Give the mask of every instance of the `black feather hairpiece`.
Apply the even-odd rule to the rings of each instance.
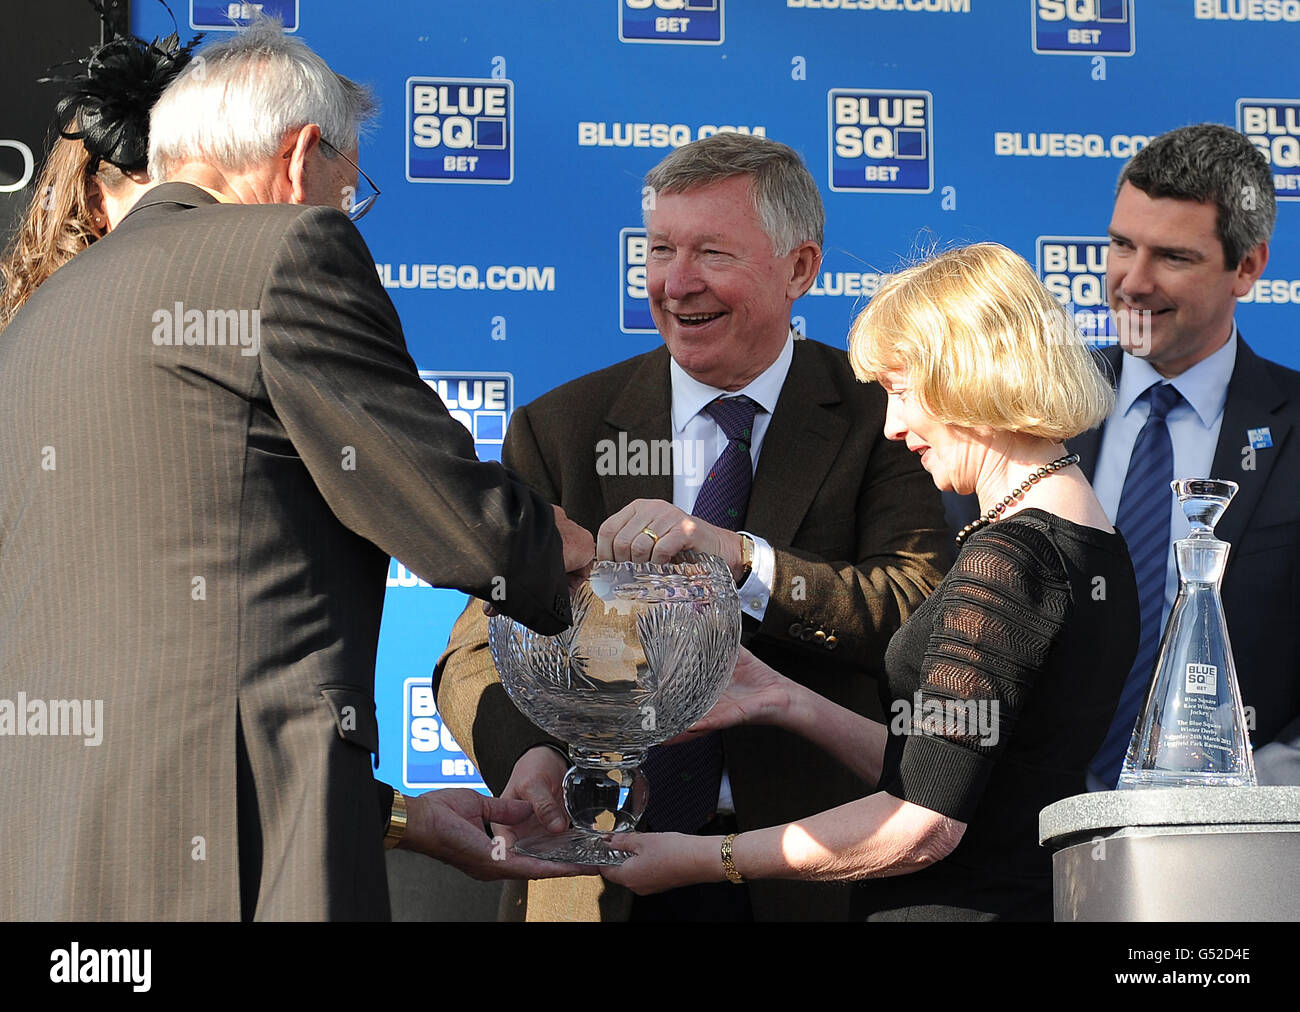
[[[142,171],[148,163],[149,112],[163,91],[189,63],[202,35],[182,46],[177,31],[150,43],[130,35],[119,35],[73,64],[83,69],[74,74],[40,79],[65,86],[65,90],[55,109],[62,137],[82,141],[92,156],[90,171],[95,172],[102,159],[127,172]]]

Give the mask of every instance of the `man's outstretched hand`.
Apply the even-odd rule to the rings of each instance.
[[[490,798],[471,790],[454,788],[434,791],[407,799],[407,829],[397,847],[420,852],[451,865],[473,878],[482,881],[502,879],[537,879],[595,873],[595,869],[541,860],[514,854],[511,850],[517,835],[525,835],[537,824],[533,804],[517,798]],[[495,836],[487,836],[484,826],[492,823]]]

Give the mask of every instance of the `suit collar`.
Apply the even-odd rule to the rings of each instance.
[[[123,219],[119,226],[137,212],[147,208],[162,205],[177,205],[187,209],[221,203],[211,193],[201,187],[186,182],[164,182],[150,189],[140,198]]]
[[[670,359],[666,347],[661,347],[643,356],[624,388],[611,404],[606,413],[606,421],[617,428],[627,431],[633,428],[640,428],[661,416],[670,417],[670,397],[671,383],[669,371]],[[664,438],[664,434],[658,434],[655,438]]]
[[[829,409],[842,400],[838,386],[818,348],[811,341],[795,341],[794,356],[764,440],[754,480],[745,526],[775,545],[790,545],[828,473],[834,465],[851,426],[845,416]]]
[[[670,357],[665,346],[643,356],[624,388],[610,405],[605,420],[613,429],[626,433],[629,440],[640,439],[648,443],[672,437],[671,402]],[[671,502],[673,498],[673,479],[671,474],[640,476],[618,473],[599,477],[606,515],[610,516],[637,498],[653,498]]]
[[[846,419],[828,408],[842,401],[834,378],[812,341],[794,341],[793,358],[765,436],[752,490],[746,526],[776,545],[790,544],[817,492],[834,463],[850,428]],[[645,355],[607,411],[605,421],[615,430],[626,432],[628,439],[661,440],[672,435],[670,358],[665,347]],[[637,498],[656,498],[671,502],[673,497],[672,475],[634,476],[615,474],[599,478],[607,517]],[[798,482],[791,481],[792,463],[798,465]]]

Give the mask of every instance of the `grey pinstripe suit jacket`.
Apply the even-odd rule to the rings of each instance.
[[[163,919],[386,918],[388,905],[381,841],[383,817],[370,767],[377,742],[372,677],[388,554],[433,583],[485,597],[497,574],[507,576],[502,610],[550,634],[570,619],[559,542],[548,505],[495,464],[476,461],[471,439],[418,376],[360,233],[337,211],[316,207],[219,205],[198,187],[166,183],[147,194],[116,231],[56,272],[0,336],[0,810],[0,919]],[[39,732],[32,701],[103,700],[102,743]],[[249,314],[248,346],[218,344],[209,311],[259,311],[255,355]]]

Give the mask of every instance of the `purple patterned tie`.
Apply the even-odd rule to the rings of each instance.
[[[694,832],[707,823],[716,809],[723,766],[721,734],[714,732],[692,741],[669,747],[650,748],[642,767],[651,787],[645,816],[647,828],[662,832]],[[698,492],[692,514],[709,523],[734,532],[744,524],[753,477],[751,449],[753,421],[759,406],[746,396],[716,399],[704,408],[729,439]]]

